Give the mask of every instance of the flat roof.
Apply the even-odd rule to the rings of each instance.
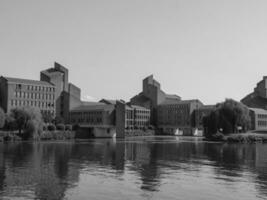
[[[54,88],[54,85],[50,83],[45,81],[42,81],[27,79],[16,78],[1,76],[9,82],[14,83],[23,84],[40,85],[53,86]]]

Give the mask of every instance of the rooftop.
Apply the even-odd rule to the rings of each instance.
[[[54,86],[54,85],[48,82],[35,80],[27,79],[16,78],[6,77],[2,77],[5,79],[9,82],[13,83],[24,84],[37,85],[41,85]]]

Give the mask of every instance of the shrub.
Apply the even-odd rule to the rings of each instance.
[[[55,131],[56,129],[55,125],[53,124],[49,124],[47,127],[48,130],[51,131]]]
[[[57,130],[59,130],[64,131],[65,129],[65,125],[63,124],[59,124],[56,126]]]

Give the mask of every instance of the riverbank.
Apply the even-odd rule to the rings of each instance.
[[[267,143],[267,134],[265,133],[251,132],[247,132],[249,133],[238,133],[226,135],[220,134],[216,134],[211,138],[205,139],[208,141],[229,142],[227,143]]]
[[[32,140],[70,140],[75,138],[75,132],[66,130],[64,131],[58,130],[54,130],[56,131],[44,131],[39,135],[36,138],[26,139],[19,135],[18,131],[0,131],[0,142],[4,142],[9,141],[13,142],[25,140],[31,141]]]

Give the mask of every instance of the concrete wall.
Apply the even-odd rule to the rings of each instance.
[[[116,137],[119,138],[124,138],[125,136],[125,112],[126,112],[125,108],[125,104],[121,102],[117,101],[116,106]]]

